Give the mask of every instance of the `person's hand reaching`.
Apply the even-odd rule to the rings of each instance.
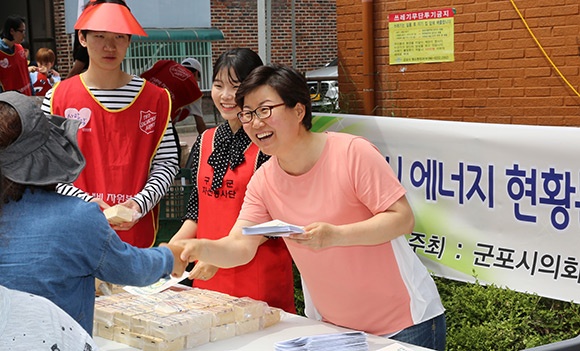
[[[197,261],[194,267],[191,271],[189,275],[189,279],[196,279],[205,281],[211,279],[217,272],[219,268],[210,264],[201,261]]]
[[[162,243],[158,246],[163,247],[168,247],[172,251],[174,259],[173,269],[172,276],[177,277],[181,277],[186,269],[188,262],[183,261],[180,257],[182,252],[183,247],[178,245],[165,243]]]

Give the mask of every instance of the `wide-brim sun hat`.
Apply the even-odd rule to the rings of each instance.
[[[202,72],[202,66],[200,62],[197,59],[193,58],[185,58],[181,63],[181,65],[187,68],[191,68],[196,70],[197,71],[201,74]]]
[[[84,30],[99,31],[126,34],[132,35],[147,36],[147,34],[133,15],[128,7],[115,3],[106,3],[92,4],[93,0],[84,10],[79,17],[74,27],[75,30]]]
[[[11,105],[19,115],[22,127],[22,132],[15,141],[5,148],[0,150],[0,170],[3,176],[16,183],[30,185],[50,185],[60,183],[70,183],[76,180],[85,166],[85,160],[77,144],[77,137],[80,121],[65,118],[53,115],[45,115],[33,98],[13,91],[0,93],[0,101]]]

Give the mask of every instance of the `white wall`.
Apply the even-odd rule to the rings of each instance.
[[[126,0],[127,4],[136,18],[144,28],[174,28],[211,27],[210,0]],[[65,0],[66,24],[66,32],[71,34],[74,30],[74,24],[77,18],[77,10],[79,0]],[[84,0],[85,4],[88,1]]]

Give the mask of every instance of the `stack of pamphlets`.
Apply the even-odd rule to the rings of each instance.
[[[363,332],[349,332],[309,336],[292,339],[276,343],[275,346],[275,351],[318,351],[368,351],[367,335]]]
[[[268,222],[248,227],[242,227],[242,234],[247,235],[263,235],[271,237],[283,237],[287,236],[291,234],[300,234],[305,232],[302,227],[295,225],[289,224],[279,220],[273,220]]]

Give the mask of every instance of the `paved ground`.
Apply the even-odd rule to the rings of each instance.
[[[191,116],[177,123],[176,128],[180,138],[180,141],[184,141],[188,143],[188,147],[191,148],[197,137],[197,132],[194,118]],[[205,123],[208,128],[215,127],[216,123],[219,123],[221,119],[218,112],[214,107],[213,102],[209,93],[210,92],[206,92],[202,98],[202,107],[204,118]]]
[[[186,150],[182,148],[182,157],[181,168],[185,165],[189,151],[195,142],[198,135],[194,119],[191,117],[189,117],[185,120],[177,123],[175,127],[179,136],[180,143],[183,145],[184,142],[187,143]],[[211,128],[215,126],[215,121],[213,115],[208,116],[204,115],[204,119],[208,128]]]
[[[186,141],[190,149],[198,135],[196,127],[194,118],[191,116],[182,121],[178,122],[175,127],[178,133],[181,142]],[[208,128],[215,127],[216,123],[216,117],[211,113],[206,113],[204,108],[204,120]]]
[[[181,142],[186,142],[188,146],[188,149],[190,149],[195,141],[198,135],[197,131],[195,131],[195,127],[193,131],[185,130],[180,130],[178,127],[178,133],[180,141]]]

